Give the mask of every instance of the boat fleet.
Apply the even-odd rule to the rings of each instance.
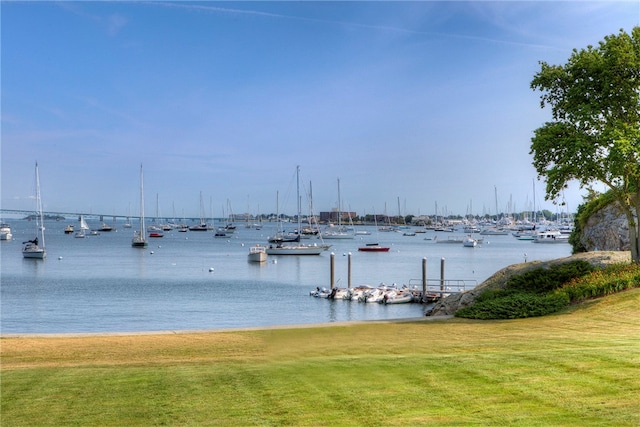
[[[353,288],[336,288],[330,289],[318,287],[310,292],[311,296],[318,298],[353,301],[365,303],[394,304],[401,304],[415,302],[422,302],[422,294],[421,290],[404,285],[400,288],[395,284],[389,285],[381,284],[376,287],[365,285],[357,286]]]
[[[376,221],[376,233],[395,231],[410,237],[431,230],[438,232],[450,232],[461,231],[466,234],[459,236],[450,236],[444,239],[425,237],[425,240],[432,240],[437,243],[447,243],[462,244],[463,247],[474,248],[483,242],[483,237],[475,236],[502,235],[511,234],[519,240],[527,240],[537,243],[568,243],[572,228],[543,226],[542,230],[536,229],[536,223],[525,222],[513,225],[510,220],[504,218],[498,222],[480,225],[465,223],[457,227],[442,224],[432,227],[422,226],[415,228],[404,225],[393,226],[384,225],[379,228]],[[353,225],[346,227],[341,224],[340,206],[338,213],[339,222],[337,226],[330,225],[323,232],[318,228],[302,227],[302,219],[299,179],[300,166],[296,166],[296,176],[298,209],[297,216],[298,226],[295,232],[286,234],[282,231],[281,222],[275,235],[268,238],[268,245],[264,246],[256,245],[251,247],[247,257],[250,262],[264,262],[268,255],[319,255],[333,245],[324,243],[324,239],[354,239],[356,235],[371,235],[369,231],[356,232]],[[140,228],[136,230],[131,242],[132,247],[144,248],[148,246],[147,232],[149,238],[163,237],[163,232],[175,228],[180,232],[193,231],[208,231],[212,228],[204,221],[202,198],[200,193],[201,219],[199,224],[188,227],[184,224],[177,226],[169,225],[165,227],[154,224],[145,229],[143,169],[141,164],[140,169]],[[24,258],[44,259],[46,256],[43,214],[38,167],[37,161],[35,167],[36,193],[36,213],[35,217],[36,238],[23,242],[22,251]],[[403,302],[409,298],[405,291],[375,288],[375,290],[349,290],[346,295],[338,294],[338,298],[351,299],[356,295],[358,300],[394,303]],[[99,235],[97,230],[90,230],[84,218],[80,214],[80,229],[74,233],[74,225],[68,225],[64,230],[64,234],[73,234],[77,238],[84,238],[87,232],[91,235]],[[388,252],[390,248],[379,244],[377,240],[360,246],[357,251],[366,252]],[[229,237],[237,227],[231,222],[215,230],[214,237]],[[0,240],[10,240],[12,236],[10,226],[3,222],[0,226]],[[321,239],[322,243],[302,244],[301,239],[308,239],[313,237]],[[103,221],[100,231],[108,232],[114,229]],[[315,296],[324,296],[326,292],[318,289]],[[133,228],[128,217],[124,228]],[[338,193],[340,201],[340,183],[338,179]],[[333,291],[327,298],[336,298]]]

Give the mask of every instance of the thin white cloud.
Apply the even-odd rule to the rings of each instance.
[[[186,10],[239,15],[292,20],[327,24],[337,26],[365,29],[399,34],[449,38],[454,38],[506,45],[539,49],[556,49],[556,46],[518,41],[510,39],[500,39],[466,34],[435,32],[416,30],[403,27],[393,26],[387,25],[367,24],[350,21],[334,20],[283,14],[247,9],[228,8],[215,6],[166,2],[146,2],[145,5],[156,5]],[[486,4],[483,2],[477,2],[477,4]]]

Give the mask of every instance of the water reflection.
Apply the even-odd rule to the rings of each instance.
[[[22,257],[22,272],[28,276],[36,278],[43,277],[46,272],[47,258],[43,259],[26,258]]]

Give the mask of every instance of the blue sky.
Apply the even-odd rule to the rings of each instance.
[[[532,209],[535,174],[529,152],[531,133],[550,118],[550,112],[539,107],[539,95],[528,87],[542,60],[563,65],[574,49],[598,44],[605,36],[640,25],[640,1],[562,2],[125,2],[2,2],[1,70],[2,74],[1,204],[4,209],[33,209],[33,163],[39,161],[43,204],[48,211],[124,214],[138,212],[139,164],[144,164],[146,212],[154,215],[157,200],[161,216],[198,216],[202,191],[206,211],[220,217],[229,203],[235,213],[276,212],[276,192],[280,192],[280,211],[295,213],[295,167],[300,164],[303,187],[312,183],[314,211],[329,210],[338,206],[338,177],[344,210],[397,214],[399,200],[403,214],[433,214],[437,203],[440,213],[495,213],[496,197],[499,211],[507,211],[510,200],[516,211]],[[544,182],[535,182],[537,208],[559,210],[544,199]],[[583,200],[576,185],[564,194],[571,211]]]

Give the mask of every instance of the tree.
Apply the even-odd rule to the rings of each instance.
[[[540,69],[531,82],[531,89],[541,91],[541,107],[550,106],[553,120],[534,131],[530,152],[538,175],[546,179],[546,199],[556,199],[571,180],[577,180],[582,188],[589,187],[598,182],[604,183],[612,192],[616,201],[621,205],[629,224],[632,260],[640,264],[640,233],[638,222],[640,215],[640,27],[634,27],[629,35],[620,29],[619,34],[607,36],[597,47],[590,46],[579,51],[574,49],[566,65],[551,65],[540,61]]]

